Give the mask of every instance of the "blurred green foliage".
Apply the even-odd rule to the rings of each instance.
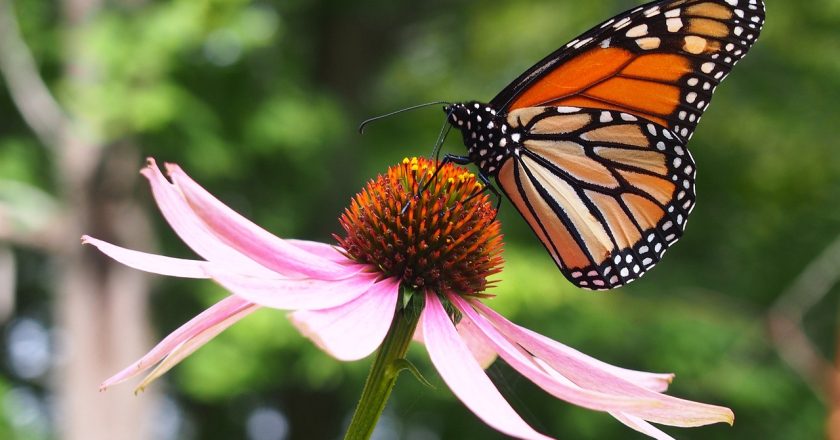
[[[634,1],[539,0],[452,2],[302,0],[268,1],[181,0],[108,2],[86,28],[63,29],[54,1],[16,2],[22,29],[51,88],[84,128],[114,145],[127,140],[141,146],[143,155],[181,164],[193,177],[233,207],[280,236],[330,241],[343,206],[364,182],[405,156],[428,154],[444,118],[436,107],[374,123],[361,137],[353,127],[365,117],[430,100],[487,100],[535,61],[604,18],[638,3]],[[777,296],[840,233],[840,143],[836,134],[840,113],[840,3],[835,0],[769,2],[766,28],[758,44],[721,87],[690,145],[697,163],[698,202],[685,236],[653,272],[626,288],[603,294],[578,290],[567,284],[509,202],[502,205],[507,265],[490,304],[515,321],[611,363],[631,368],[677,373],[673,394],[734,408],[736,425],[667,431],[682,438],[820,438],[828,412],[825,403],[779,357],[765,329],[766,311]],[[170,392],[191,422],[193,439],[243,438],[247,410],[264,405],[280,408],[289,420],[292,438],[337,438],[361,389],[369,360],[339,364],[299,336],[279,311],[262,311],[228,330],[156,384]],[[501,438],[460,405],[434,373],[422,348],[410,354],[437,388],[427,389],[405,375],[386,414],[401,438],[420,438],[432,431],[440,438]],[[564,438],[633,438],[637,435],[604,414],[592,413],[552,399],[498,361],[488,372],[527,421],[544,432]],[[13,106],[5,88],[0,90],[0,177],[55,191],[43,154]],[[156,329],[163,336],[224,294],[209,282],[157,279],[154,301]],[[836,347],[837,289],[806,316],[807,331],[829,360]],[[75,44],[97,69],[96,82],[67,84],[62,81],[62,44]],[[160,242],[167,255],[188,256],[185,246],[159,221]],[[18,314],[44,314],[44,298],[21,297]],[[9,438],[17,430],[0,409],[0,437]],[[6,395],[22,380],[7,372],[0,393]],[[458,154],[464,149],[452,135],[443,149]],[[145,189],[138,193],[150,211],[156,211]],[[37,258],[24,256],[21,266],[44,264]]]

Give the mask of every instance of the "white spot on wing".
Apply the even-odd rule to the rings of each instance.
[[[683,23],[681,19],[679,18],[670,18],[666,20],[666,22],[667,28],[669,32],[677,32],[683,27]]]
[[[625,36],[632,38],[640,37],[646,35],[648,32],[648,28],[647,24],[641,24],[631,28],[626,32]]]
[[[613,24],[614,29],[619,30],[625,27],[630,24],[631,20],[629,17],[625,17],[619,21],[614,25]]]
[[[637,45],[642,49],[647,50],[651,50],[659,48],[661,44],[661,39],[657,37],[647,37],[645,38],[640,38],[635,40]]]

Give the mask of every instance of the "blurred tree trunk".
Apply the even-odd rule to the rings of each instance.
[[[57,388],[59,399],[59,428],[65,440],[151,439],[153,395],[136,398],[125,389],[107,393],[98,393],[98,384],[130,363],[148,347],[147,309],[148,281],[142,273],[104,261],[102,255],[80,247],[79,238],[84,233],[107,238],[131,247],[140,248],[148,247],[150,235],[147,221],[139,209],[133,209],[130,201],[138,176],[137,168],[142,159],[131,145],[103,150],[104,146],[64,131],[56,151],[55,164],[65,209],[66,226],[58,252],[58,267],[55,291],[57,295],[55,315],[66,338],[66,363],[56,371]],[[83,58],[77,31],[91,21],[100,8],[100,0],[64,0],[63,5],[64,18],[69,38],[65,41],[66,81],[83,83],[96,81],[97,67]]]
[[[137,181],[137,164],[142,161],[133,147],[109,149],[108,159],[102,162],[103,176],[75,174],[71,164],[63,163],[66,210],[66,234],[56,256],[57,263],[55,316],[64,337],[64,360],[56,370],[56,389],[59,399],[58,426],[62,438],[68,440],[110,440],[115,439],[138,440],[151,438],[153,395],[147,394],[139,398],[125,388],[103,393],[98,392],[98,385],[106,378],[128,365],[147,349],[150,341],[147,320],[148,281],[145,275],[140,272],[102,260],[101,255],[81,246],[77,237],[86,232],[137,248],[147,247],[150,235],[148,225],[141,210],[135,208],[128,202]],[[84,151],[85,147],[77,146],[72,151]]]
[[[812,260],[794,280],[777,298],[767,314],[767,321],[771,339],[780,355],[794,371],[798,373],[820,399],[826,403],[828,414],[826,425],[826,438],[833,440],[840,440],[840,328],[835,336],[837,347],[833,364],[828,356],[824,356],[805,330],[803,322],[807,313],[812,309],[818,306],[840,281],[840,236],[836,236],[822,253]]]
[[[31,238],[31,243],[51,255],[54,266],[54,315],[59,329],[58,360],[53,370],[56,399],[56,429],[58,438],[70,440],[136,440],[152,438],[155,394],[136,399],[126,388],[102,394],[97,389],[101,382],[130,363],[150,347],[147,312],[148,280],[142,273],[111,263],[99,253],[82,247],[78,238],[86,233],[137,248],[148,248],[152,238],[147,219],[131,202],[138,179],[138,166],[143,162],[136,148],[128,143],[107,148],[61,108],[41,79],[34,61],[20,34],[9,0],[0,0],[0,70],[21,115],[50,153],[60,212],[48,231]],[[79,33],[100,9],[100,0],[63,0],[62,13],[64,35],[63,58],[66,62],[64,73],[66,83],[89,86],[97,81],[97,65],[84,58]],[[26,244],[26,238],[12,236],[12,242]]]

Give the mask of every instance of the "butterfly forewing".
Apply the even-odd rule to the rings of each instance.
[[[764,4],[758,0],[673,0],[653,2],[617,16],[592,29],[543,60],[521,76],[491,101],[491,105],[505,112],[521,108],[551,105],[610,109],[629,113],[666,127],[683,139],[690,138],[716,87],[754,43],[764,22]]]
[[[524,133],[518,153],[504,163],[497,177],[497,182],[528,222],[566,277],[578,286],[591,289],[607,289],[625,284],[637,278],[656,264],[666,249],[680,237],[694,203],[694,163],[684,144],[673,132],[650,121],[625,112],[564,107],[535,107],[511,111],[507,119],[512,129]]]

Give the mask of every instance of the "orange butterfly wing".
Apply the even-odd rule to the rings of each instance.
[[[708,106],[715,88],[745,54],[757,38],[764,21],[764,4],[759,0],[673,0],[652,2],[611,19],[574,40],[527,71],[490,102],[493,107],[508,112],[519,108],[545,106],[570,106],[617,110],[656,122],[687,140],[691,137],[702,114]]]
[[[679,239],[694,203],[694,162],[681,140],[669,130],[625,112],[567,107],[532,107],[511,111],[507,121],[513,129],[525,132],[519,153],[503,164],[497,176],[497,182],[538,236],[566,277],[580,287],[591,289],[608,289],[633,281],[655,265],[668,247]]]

